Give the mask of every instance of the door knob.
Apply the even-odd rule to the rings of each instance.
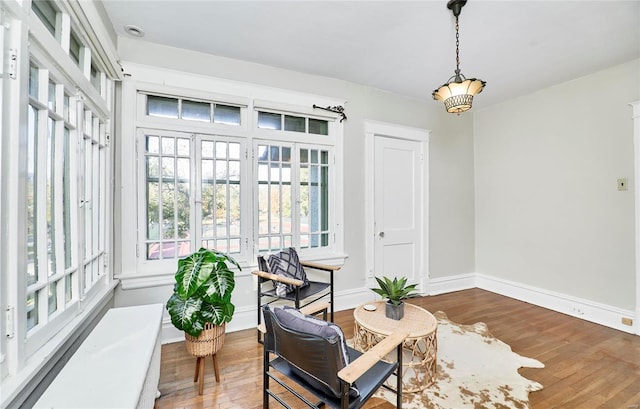
[[[380,238],[384,238],[385,234],[384,232],[380,232],[379,235]]]

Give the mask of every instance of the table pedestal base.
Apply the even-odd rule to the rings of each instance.
[[[422,391],[433,384],[436,378],[437,358],[437,329],[423,337],[407,338],[403,344],[403,373],[402,386],[403,392],[413,393]],[[363,327],[356,321],[354,324],[354,348],[363,352],[370,349],[385,338],[386,336],[374,332]],[[396,383],[395,376],[391,376],[387,381],[386,385],[395,390]],[[390,354],[385,358],[388,362],[394,358],[394,354]]]

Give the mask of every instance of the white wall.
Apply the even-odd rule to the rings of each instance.
[[[475,157],[476,272],[494,277],[626,310],[635,310],[634,194],[632,190],[617,191],[617,178],[628,178],[628,186],[633,186],[633,123],[628,103],[640,99],[640,59],[475,112],[473,128]]]
[[[364,179],[364,120],[369,119],[417,127],[431,130],[430,162],[431,206],[430,212],[431,276],[436,277],[474,272],[473,175],[472,132],[470,115],[452,116],[446,113],[441,104],[430,100],[430,90],[425,90],[425,101],[418,101],[378,90],[362,85],[189,51],[154,44],[138,40],[119,38],[118,52],[121,60],[157,67],[321,95],[347,100],[345,111],[348,117],[345,123],[344,142],[344,157],[345,169],[344,182],[345,200],[345,251],[348,255],[345,265],[336,275],[338,293],[348,294],[352,291],[361,291],[365,285],[365,237],[365,223],[363,207],[365,192]],[[170,285],[143,289],[120,291],[115,299],[118,306],[166,301],[170,293]],[[248,281],[238,285],[243,288],[234,293],[234,302],[241,314],[255,307],[255,300]],[[337,309],[350,307],[344,302],[346,296],[337,300]]]

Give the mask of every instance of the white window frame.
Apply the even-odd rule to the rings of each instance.
[[[71,234],[72,246],[97,241],[102,250],[93,248],[90,255],[85,254],[83,247],[72,249],[72,274],[77,275],[73,287],[72,303],[64,310],[54,313],[43,326],[36,327],[26,332],[25,355],[30,356],[38,350],[54,335],[66,326],[68,322],[82,310],[81,304],[89,303],[111,280],[109,274],[105,274],[107,246],[109,239],[109,212],[104,214],[103,234],[80,238],[78,232],[82,231],[89,232],[84,223],[87,216],[92,218],[92,225],[100,224],[100,212],[92,210],[86,214],[87,209],[93,209],[97,201],[99,209],[104,209],[109,202],[110,192],[107,188],[108,173],[106,168],[98,172],[101,179],[86,180],[82,170],[87,159],[85,148],[89,142],[100,145],[102,158],[98,160],[106,165],[110,154],[106,139],[106,128],[108,124],[109,109],[101,96],[89,89],[93,97],[98,96],[98,100],[94,103],[89,96],[76,91],[76,82],[70,79],[68,75],[59,70],[48,50],[44,51],[48,38],[44,37],[42,46],[39,41],[33,41],[30,47],[30,60],[43,67],[48,74],[39,79],[40,89],[48,89],[49,77],[70,96],[69,117],[76,124],[70,124],[70,163],[72,175],[71,192],[71,203],[78,204],[71,207]],[[98,277],[90,278],[86,275],[87,266],[94,266],[96,261],[103,264],[96,268],[103,273]],[[40,319],[45,317],[46,305],[40,305]],[[43,111],[39,111],[40,121],[49,119]],[[61,133],[64,126],[61,121],[56,121],[58,127],[57,132]],[[104,118],[102,125],[95,119],[96,115]],[[94,189],[87,193],[96,183],[100,187],[100,191]],[[18,316],[22,316],[21,308],[17,308]],[[45,234],[40,225],[39,235]],[[96,158],[92,151],[92,163]]]
[[[4,19],[5,19],[4,13],[0,13],[0,18],[0,111],[0,133],[5,134],[4,107],[4,84],[7,79],[8,73],[4,73],[4,57],[8,50],[8,41],[5,41],[7,30]],[[0,381],[7,375],[7,362],[6,353],[7,349],[6,345],[7,341],[6,313],[0,314]],[[3,186],[3,163],[4,151],[3,144],[0,142],[0,190]],[[6,298],[2,290],[0,290],[0,311],[5,312],[7,308]],[[6,237],[0,225],[0,249],[5,249],[7,244],[5,243]],[[5,273],[0,273],[0,289],[6,288],[6,283]],[[0,214],[3,214],[4,201],[0,199]],[[4,250],[0,250],[0,258],[4,257]]]
[[[339,244],[338,237],[340,233],[338,229],[339,225],[338,216],[340,212],[342,202],[338,202],[339,195],[334,186],[342,180],[337,174],[336,146],[339,122],[332,120],[328,121],[329,130],[328,135],[319,135],[280,130],[270,130],[258,128],[257,123],[257,115],[255,115],[253,153],[254,157],[252,162],[254,178],[252,182],[257,182],[258,166],[257,153],[258,145],[265,144],[281,143],[292,148],[292,164],[297,166],[292,169],[292,178],[291,183],[294,195],[300,187],[299,172],[299,148],[321,149],[329,152],[329,202],[328,206],[329,214],[328,222],[330,234],[329,240],[331,244],[326,247],[300,248],[299,237],[300,239],[299,223],[295,223],[292,230],[294,236],[292,245],[297,248],[303,257],[308,258],[322,257],[330,253],[336,253],[336,249]],[[254,224],[255,237],[258,237],[259,224],[258,215],[258,199],[257,186],[255,186],[256,191],[254,195]],[[292,213],[292,218],[297,221],[299,216],[299,201],[293,196]],[[296,112],[260,108],[255,111],[270,112],[289,115],[301,115]],[[304,116],[314,119],[326,120],[328,118],[303,114]],[[257,243],[255,243],[256,255],[271,252],[269,251],[258,251]]]
[[[343,125],[340,121],[340,115],[312,108],[314,104],[325,106],[343,105],[344,101],[294,92],[155,68],[125,62],[121,62],[131,78],[123,80],[123,112],[130,112],[135,109],[136,115],[132,120],[123,119],[122,133],[131,137],[123,138],[120,152],[122,164],[122,197],[136,197],[138,214],[134,217],[127,213],[123,203],[120,213],[122,224],[122,273],[117,276],[121,281],[123,289],[144,288],[150,286],[171,284],[175,271],[175,259],[163,260],[147,260],[143,247],[145,232],[141,231],[146,222],[145,203],[145,176],[140,154],[142,139],[140,129],[159,129],[244,138],[251,157],[255,140],[290,141],[291,133],[299,144],[308,144],[330,148],[331,153],[330,190],[330,214],[331,246],[327,248],[302,249],[301,255],[306,258],[329,263],[343,264],[345,257],[343,243],[343,158]],[[243,106],[241,126],[229,126],[146,116],[145,100],[139,96],[146,93],[177,98],[204,100],[225,104]],[[257,190],[255,160],[248,158],[241,170],[249,176],[249,183],[243,183],[242,190],[243,199],[241,212],[253,215],[241,224],[248,248],[238,260],[243,268],[241,276],[249,275],[252,267],[256,265],[257,247],[254,242],[253,233],[257,227],[257,216],[253,216],[256,203]],[[329,135],[318,135],[257,129],[257,109],[281,112],[289,115],[311,117],[328,121]],[[129,175],[132,171],[136,174],[135,183],[128,183],[124,175]],[[127,167],[126,163],[136,163],[133,169]],[[135,237],[135,242],[127,241],[125,237]],[[140,82],[135,78],[146,78]],[[216,90],[211,92],[201,90]]]
[[[153,135],[186,138],[190,139],[190,194],[189,198],[190,218],[190,226],[201,227],[196,221],[202,219],[202,193],[200,185],[201,178],[200,167],[201,154],[197,145],[204,140],[212,140],[236,143],[240,144],[240,153],[242,158],[240,172],[241,176],[240,185],[240,194],[242,199],[250,194],[247,175],[249,170],[246,165],[246,156],[247,148],[245,139],[232,136],[224,136],[208,133],[194,133],[186,131],[181,131],[147,128],[137,128],[138,169],[137,176],[139,190],[137,203],[138,223],[137,251],[138,265],[140,270],[150,269],[175,270],[177,258],[156,259],[147,260],[147,212],[145,196],[146,186],[146,157],[144,143],[147,135]],[[240,240],[240,254],[233,254],[234,258],[238,260],[246,259],[248,248],[244,239],[250,230],[248,223],[241,223]],[[191,242],[190,252],[197,251],[202,240],[201,232],[195,231],[195,236]],[[245,211],[247,199],[241,201],[241,213]]]
[[[2,390],[0,406],[8,404],[21,393],[22,388],[28,389],[30,381],[58,351],[61,345],[72,337],[77,330],[83,328],[83,318],[96,313],[112,295],[114,283],[106,264],[111,222],[111,191],[109,186],[111,161],[107,135],[110,125],[113,82],[100,70],[101,86],[99,90],[89,82],[86,66],[93,59],[88,45],[100,47],[100,40],[87,20],[77,21],[79,10],[86,6],[71,2],[54,1],[58,11],[55,36],[51,34],[31,9],[31,1],[6,0],[0,4],[2,23],[9,27],[0,36],[4,36],[3,57],[7,55],[6,48],[11,47],[15,54],[15,78],[2,75],[2,133],[8,135],[0,145],[2,198],[0,204],[3,210],[0,225],[1,237],[11,237],[10,242],[3,239],[0,251],[0,295],[2,339],[0,343]],[[28,90],[30,60],[38,64],[46,74],[38,81],[48,89],[48,78],[53,79],[58,97],[57,106],[63,106],[63,92],[70,96],[70,121],[65,121],[63,108],[53,111],[47,107],[46,98],[33,103],[41,110],[45,122],[52,116],[59,141],[65,139],[64,128],[69,129],[70,182],[71,192],[69,199],[72,224],[70,238],[74,247],[72,264],[81,270],[82,258],[79,253],[82,241],[79,234],[82,230],[77,204],[83,199],[82,186],[77,179],[79,173],[78,140],[83,128],[83,112],[89,110],[102,119],[104,127],[99,133],[103,148],[100,186],[101,220],[100,236],[104,252],[104,275],[93,282],[92,287],[84,292],[80,288],[82,279],[77,278],[71,302],[50,315],[44,302],[46,324],[27,330],[26,313],[27,280],[26,276],[27,252],[25,177],[27,151],[24,143],[27,136],[27,113],[30,102]],[[72,28],[82,42],[80,67],[68,57],[67,35]],[[57,265],[65,266],[62,226],[56,221],[55,237]],[[55,166],[52,176],[55,184],[62,184],[61,149],[55,146],[52,159]],[[95,62],[96,67],[107,67],[112,74],[114,61],[106,50],[101,50],[103,59]],[[59,209],[65,200],[60,193],[54,193],[53,200]],[[58,267],[56,277],[66,277]],[[47,235],[46,221],[44,227],[36,227]],[[4,314],[8,306],[11,313]],[[12,323],[8,325],[8,316]]]

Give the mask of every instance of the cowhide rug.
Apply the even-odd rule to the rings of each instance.
[[[438,343],[437,358],[438,360],[436,382],[422,392],[403,394],[403,408],[412,409],[470,409],[495,408],[504,409],[508,408],[521,409],[529,408],[528,396],[530,392],[541,390],[543,385],[520,376],[518,368],[523,367],[544,368],[543,364],[535,359],[527,358],[514,353],[508,345],[492,336],[485,324],[480,322],[473,325],[462,325],[449,321],[445,313],[437,311],[434,315],[438,321],[437,337]],[[376,395],[395,404],[395,394],[381,387]]]

